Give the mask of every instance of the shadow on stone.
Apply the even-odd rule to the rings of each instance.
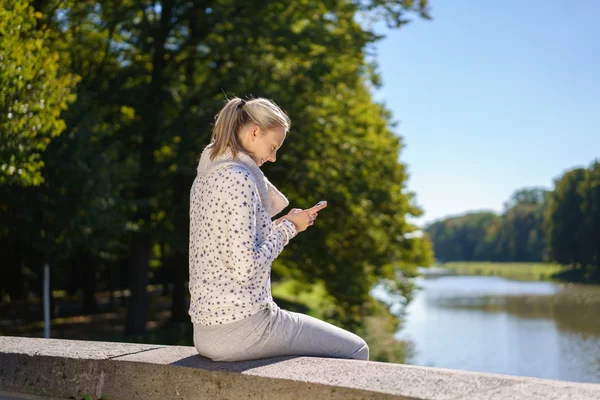
[[[299,356],[293,356],[277,357],[255,360],[236,362],[216,362],[202,356],[198,355],[183,358],[169,365],[184,367],[199,368],[204,370],[234,372],[238,372],[238,373],[257,368],[275,364],[297,358]]]

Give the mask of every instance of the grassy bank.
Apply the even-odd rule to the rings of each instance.
[[[410,343],[402,342],[395,339],[394,335],[398,328],[400,321],[388,311],[388,307],[373,298],[370,304],[365,305],[369,310],[368,315],[364,320],[363,327],[354,332],[360,336],[368,343],[370,351],[370,360],[375,361],[402,363],[406,363],[411,356],[412,348]],[[272,292],[276,302],[284,309],[301,312],[319,319],[336,324],[331,319],[336,306],[335,299],[328,295],[323,284],[306,285],[294,280],[287,280],[272,284]]]
[[[501,276],[509,279],[524,280],[552,280],[553,275],[562,270],[562,266],[558,264],[537,263],[517,262],[512,263],[492,262],[448,262],[437,266],[453,270],[458,274],[477,275],[488,275]]]

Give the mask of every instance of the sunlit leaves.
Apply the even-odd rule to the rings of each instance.
[[[59,73],[59,55],[44,45],[47,35],[35,26],[40,17],[40,13],[35,13],[28,1],[6,0],[0,4],[0,184],[12,184],[25,186],[38,185],[43,181],[40,171],[43,166],[41,154],[53,138],[60,134],[65,128],[65,124],[61,117],[61,113],[74,98],[71,93],[77,80],[72,73]]]

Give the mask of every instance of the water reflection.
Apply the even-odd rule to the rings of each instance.
[[[563,285],[549,282],[531,282],[513,281],[498,277],[462,276],[447,276],[434,279],[419,278],[417,282],[421,289],[407,309],[407,316],[403,328],[397,335],[399,339],[413,341],[416,353],[411,363],[418,365],[432,365],[440,367],[576,381],[600,383],[600,286]]]

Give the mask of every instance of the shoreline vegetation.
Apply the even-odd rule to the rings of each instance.
[[[593,267],[577,265],[571,265],[567,266],[555,263],[533,262],[492,262],[470,261],[454,261],[443,263],[435,263],[430,266],[433,268],[443,268],[451,271],[456,274],[467,275],[496,276],[500,276],[508,279],[538,281],[552,281],[564,283],[595,284],[599,284],[593,276],[594,272]]]
[[[560,281],[558,275],[564,268],[562,265],[554,263],[526,262],[477,262],[450,262],[433,264],[432,267],[444,268],[452,271],[457,274],[467,275],[500,276],[508,279],[541,281],[548,280]]]

